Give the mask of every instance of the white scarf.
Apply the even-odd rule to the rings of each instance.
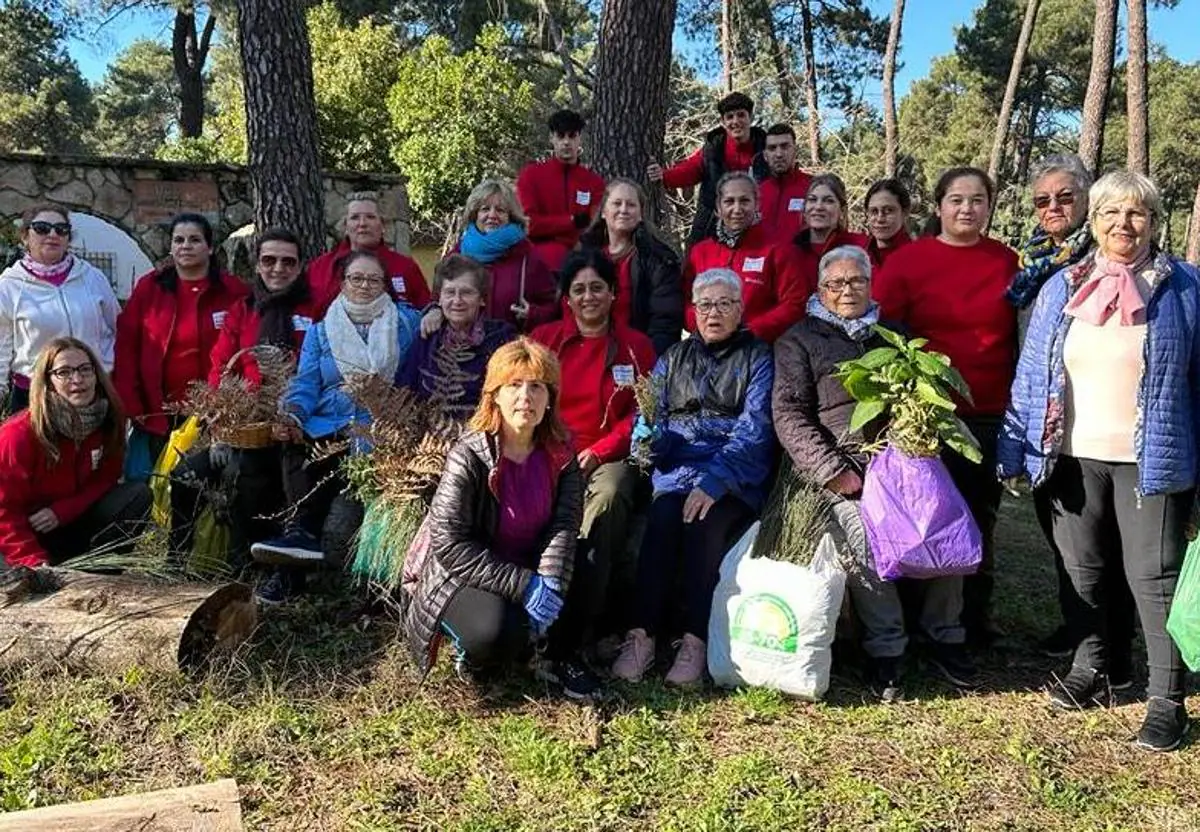
[[[399,360],[398,326],[399,315],[394,302],[386,293],[369,304],[356,304],[340,294],[329,306],[324,320],[326,333],[334,360],[344,380],[356,374],[374,374],[389,381],[394,379]],[[365,342],[356,324],[368,324],[368,333]]]

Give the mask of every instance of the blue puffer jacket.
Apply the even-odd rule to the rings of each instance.
[[[358,407],[342,389],[343,378],[334,359],[325,328],[325,322],[321,322],[311,327],[305,336],[298,362],[297,370],[284,401],[285,410],[296,417],[305,434],[312,439],[327,437],[349,426],[352,422],[365,423],[369,418],[367,411]],[[406,303],[397,303],[398,315],[399,362],[403,365],[408,352],[418,334],[420,313]]]
[[[1138,396],[1134,445],[1138,466],[1138,493],[1145,496],[1178,492],[1193,487],[1197,481],[1197,443],[1200,432],[1200,333],[1196,332],[1200,315],[1200,277],[1194,267],[1161,253],[1154,262],[1156,275],[1147,309],[1147,330]],[[998,474],[1002,479],[1027,474],[1034,488],[1047,481],[1062,443],[1065,419],[1066,381],[1063,349],[1073,318],[1063,313],[1069,298],[1091,271],[1094,255],[1055,274],[1040,291],[1034,307],[1012,390],[1010,403],[998,441]]]
[[[743,329],[723,342],[709,346],[697,334],[670,347],[657,361],[652,376],[663,387],[653,432],[639,418],[637,433],[651,433],[656,437],[651,443],[653,493],[686,493],[697,487],[716,500],[730,493],[756,510],[764,501],[776,443],[770,408],[775,364],[769,346]]]

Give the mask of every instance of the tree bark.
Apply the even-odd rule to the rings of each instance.
[[[1130,170],[1149,176],[1150,164],[1148,122],[1149,118],[1148,103],[1148,66],[1146,0],[1128,0],[1128,54],[1126,68],[1126,106],[1128,119],[1127,156],[1126,166]]]
[[[785,116],[784,120],[790,122],[794,117],[794,102],[792,94],[792,77],[787,54],[784,46],[779,37],[769,0],[760,0],[760,18],[763,23],[770,45],[772,61],[776,72],[776,80],[778,91]]]
[[[583,101],[578,78],[568,44],[563,31],[551,9],[548,0],[539,0],[539,5],[547,25],[548,32],[562,63],[565,84],[571,99],[572,109],[576,112],[583,112]]]
[[[727,94],[732,92],[734,87],[734,70],[733,66],[734,54],[732,39],[731,0],[721,0],[720,36],[722,53],[723,91]]]
[[[810,0],[801,0],[800,5],[802,25],[802,38],[804,53],[804,80],[807,109],[808,138],[811,161],[814,166],[820,166],[820,117],[816,75],[816,69],[813,22]]]
[[[1106,120],[1115,49],[1118,0],[1095,0],[1096,9],[1094,23],[1091,66],[1083,110],[1079,150],[1079,155],[1086,168],[1095,176],[1099,171],[1103,142],[1104,125]]]
[[[1029,46],[1039,8],[1040,0],[1027,0],[1027,4],[1022,27],[1012,61],[1005,91],[995,131],[988,170],[989,175],[993,181],[997,183],[997,176],[1002,160],[1004,147],[1008,139],[1013,109],[1021,74]]]
[[[179,86],[180,108],[179,124],[181,137],[190,138],[199,138],[203,132],[205,102],[204,97],[204,69],[216,23],[215,15],[210,7],[202,34],[197,35],[195,5],[191,3],[177,10],[173,26],[172,51],[174,69]]]
[[[1200,266],[1200,184],[1198,184],[1190,220],[1186,250],[1186,258],[1190,263]]]
[[[152,830],[156,832],[192,832],[199,829],[208,832],[242,832],[243,826],[238,788],[235,780],[225,779],[211,783],[0,814],[0,832],[28,832],[32,830],[54,830],[58,832],[129,832],[133,830]]]
[[[255,202],[254,222],[260,231],[275,226],[287,227],[301,238],[305,258],[314,256],[325,247],[323,189],[319,158],[311,54],[303,5],[290,0],[239,0],[238,26],[244,83],[248,149],[248,169]]]
[[[883,107],[885,134],[885,151],[884,160],[885,176],[892,177],[896,176],[898,149],[898,135],[897,116],[894,93],[894,82],[905,4],[905,0],[895,0],[884,59],[882,83]]]
[[[676,11],[676,0],[606,0],[601,17],[597,63],[593,128],[594,168],[605,177],[624,176],[640,181],[644,179],[646,166],[662,158],[669,97],[672,40]]]

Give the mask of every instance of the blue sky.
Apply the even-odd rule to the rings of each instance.
[[[951,52],[954,44],[954,27],[968,22],[979,3],[972,0],[907,0],[901,50],[902,67],[897,77],[897,92],[901,97],[912,81],[925,77],[933,58]],[[126,45],[139,37],[153,37],[169,41],[170,16],[164,14],[126,13],[102,32],[100,46],[75,40],[68,47],[87,78],[94,81],[102,77],[108,62]],[[1184,62],[1200,61],[1200,0],[1181,0],[1174,10],[1151,9],[1149,19],[1150,39],[1165,48],[1169,55]],[[870,0],[871,7],[881,15],[891,14],[893,0]]]

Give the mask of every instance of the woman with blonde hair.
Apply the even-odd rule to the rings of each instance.
[[[123,463],[127,422],[116,392],[96,353],[78,338],[59,337],[46,344],[31,372],[29,408],[8,419],[0,428],[0,550],[8,566],[36,567],[61,561],[95,547],[131,538],[148,518],[152,500],[148,486],[140,483],[119,484]]]
[[[486,179],[472,190],[459,220],[460,236],[453,249],[486,266],[491,276],[491,288],[485,318],[507,321],[524,333],[538,325],[558,317],[557,291],[553,273],[538,255],[527,238],[528,220],[518,201],[512,185],[504,180]],[[422,334],[426,337],[439,329],[444,319],[441,310],[435,307],[427,312],[422,324]]]
[[[559,415],[560,367],[550,350],[521,337],[497,350],[489,361],[480,404],[465,433],[451,451],[426,522],[428,549],[409,556],[420,561],[403,619],[409,645],[422,672],[432,668],[440,641],[448,637],[455,648],[458,674],[478,680],[480,674],[513,664],[533,639],[549,633],[547,677],[553,677],[570,697],[587,698],[598,685],[575,655],[582,630],[572,614],[560,621],[576,562],[577,539],[582,517],[583,478]]]

